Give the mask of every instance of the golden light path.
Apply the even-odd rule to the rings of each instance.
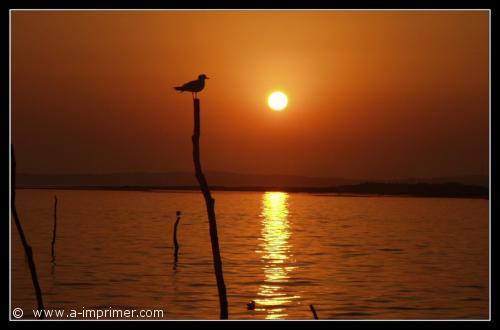
[[[300,296],[292,296],[286,292],[283,284],[289,281],[289,272],[296,267],[289,266],[291,256],[289,239],[291,235],[290,225],[288,219],[288,202],[289,194],[282,192],[267,192],[263,195],[262,206],[262,232],[260,250],[256,252],[261,254],[261,260],[263,263],[263,270],[265,277],[264,284],[260,286],[257,299],[255,299],[256,305],[256,311],[263,311],[267,312],[266,319],[280,319],[287,316],[286,305],[290,303]]]

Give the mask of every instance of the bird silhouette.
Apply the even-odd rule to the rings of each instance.
[[[181,86],[177,86],[173,88],[176,90],[182,92],[187,91],[192,92],[193,98],[197,98],[197,93],[203,90],[205,85],[205,80],[210,78],[208,78],[205,74],[200,74],[197,80],[194,80],[186,83]]]

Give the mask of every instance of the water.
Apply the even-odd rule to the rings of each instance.
[[[347,197],[271,192],[215,192],[217,220],[231,319],[313,319],[308,305],[313,303],[320,319],[485,319],[489,317],[488,244],[488,200],[470,199],[378,197]],[[204,202],[200,192],[78,191],[64,190],[17,190],[17,209],[28,239],[33,248],[46,308],[83,309],[101,308],[164,309],[164,319],[217,319],[219,315],[217,290],[213,271],[210,240]],[[29,271],[16,228],[12,222],[12,308],[24,308],[27,318],[36,304]],[[58,197],[58,232],[55,264],[51,263],[51,248],[54,194]],[[178,231],[179,259],[175,268],[173,254],[173,226],[177,209],[183,211]],[[254,300],[256,309],[248,311],[246,304]]]

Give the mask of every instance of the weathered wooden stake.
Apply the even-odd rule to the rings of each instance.
[[[228,304],[225,285],[223,275],[223,271],[221,258],[217,231],[217,227],[215,211],[215,201],[212,197],[206,180],[202,170],[200,158],[199,144],[200,134],[200,101],[198,98],[194,98],[194,133],[192,137],[193,147],[193,158],[195,169],[195,174],[205,200],[209,223],[209,229],[211,241],[214,267],[218,290],[220,306],[220,319],[228,319]]]
[[[33,284],[35,291],[38,307],[39,310],[44,310],[42,294],[38,279],[34,260],[31,246],[28,243],[19,219],[15,205],[15,188],[16,166],[14,148],[11,144],[11,209],[14,219],[27,259],[31,274]],[[40,319],[44,319],[44,313],[41,313],[39,317]]]
[[[55,245],[56,239],[57,221],[57,205],[58,199],[57,201],[57,196],[54,196],[54,218],[53,231],[53,235],[52,239],[51,248],[52,262],[56,261],[55,260]]]
[[[310,304],[309,306],[313,314],[314,319],[316,319],[317,321],[318,317],[316,311],[313,305],[314,304]]]
[[[173,237],[175,249],[174,250],[174,268],[175,270],[176,266],[178,259],[178,255],[179,245],[177,239],[177,230],[180,219],[181,212],[179,211],[176,212],[177,217],[176,221],[174,225],[174,230]]]

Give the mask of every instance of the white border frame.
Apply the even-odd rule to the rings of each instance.
[[[352,321],[356,322],[373,321],[461,321],[491,321],[491,217],[491,112],[491,9],[417,9],[331,9],[326,8],[308,9],[205,9],[100,9],[26,9],[9,9],[9,218],[11,218],[11,196],[10,192],[11,180],[11,147],[12,141],[11,134],[12,88],[11,56],[12,50],[12,13],[15,11],[50,11],[62,12],[87,11],[241,11],[329,11],[409,11],[413,12],[418,11],[484,11],[488,12],[488,37],[489,41],[488,45],[489,59],[488,65],[489,73],[489,113],[488,117],[489,121],[489,193],[489,261],[489,306],[488,319],[430,319],[428,320],[420,319],[325,319],[319,321]],[[26,319],[12,319],[12,269],[11,265],[12,225],[9,220],[9,321],[72,321],[98,321],[91,319],[52,319],[48,320]],[[115,320],[97,320],[101,321],[207,321],[270,321],[268,320],[248,320],[244,319],[232,320],[178,319],[167,320],[131,319],[119,319]],[[273,320],[276,321],[301,321],[306,322],[315,320],[292,319],[288,320]]]

